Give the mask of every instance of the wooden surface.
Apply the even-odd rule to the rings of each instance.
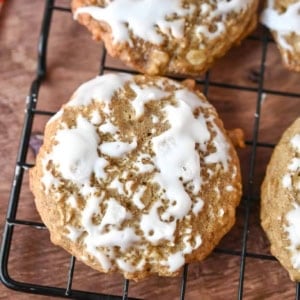
[[[6,3],[0,15],[0,191],[0,231],[2,232],[23,120],[26,97],[36,68],[37,44],[44,4],[43,0],[22,1],[12,0]],[[92,41],[88,32],[73,21],[69,13],[55,12],[51,29],[48,56],[48,72],[39,97],[38,108],[55,111],[68,99],[74,89],[81,83],[95,76],[98,71],[101,45]],[[69,255],[50,243],[47,231],[26,228],[21,226],[16,228],[9,263],[9,275],[16,280],[45,285],[66,286]],[[197,299],[236,299],[239,275],[239,257],[214,253],[202,263],[191,264],[189,271],[186,299],[190,300]],[[270,261],[247,258],[244,287],[244,299],[294,299],[295,287],[277,261]],[[257,87],[261,53],[261,43],[254,41],[246,41],[241,46],[231,50],[229,54],[218,62],[211,72],[211,78],[216,81]],[[227,129],[238,127],[244,129],[247,139],[251,141],[257,95],[255,92],[246,92],[214,87],[210,87],[208,97],[219,111]],[[300,113],[300,99],[267,94],[262,105],[259,140],[263,142],[276,143],[283,131]],[[269,254],[267,241],[259,225],[259,189],[272,149],[259,148],[257,153],[254,183],[254,194],[250,217],[248,251],[258,253]],[[283,69],[278,52],[274,44],[269,45],[266,65],[265,88],[300,93],[300,74],[291,73]],[[121,294],[123,280],[120,275],[108,276],[96,272],[80,263],[76,263],[73,288],[106,293]],[[147,299],[178,299],[180,278],[161,278],[153,277],[140,283],[130,283],[129,296]],[[27,173],[24,178],[18,210],[18,218],[39,221],[28,186],[28,178]],[[234,228],[221,242],[221,247],[240,250],[242,243],[244,209],[242,205],[238,210],[238,219]],[[251,147],[238,151],[241,158],[245,193],[247,195]],[[0,284],[0,299],[45,299],[41,296],[33,296],[12,291]],[[47,117],[36,117],[34,124],[33,133],[42,133]],[[34,153],[30,150],[28,154],[28,163],[34,162]],[[68,1],[56,1],[60,4],[68,4]],[[109,59],[109,64],[115,65],[116,61]]]

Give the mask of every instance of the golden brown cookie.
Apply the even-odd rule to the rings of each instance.
[[[218,58],[224,55],[233,45],[238,43],[257,25],[257,11],[258,0],[138,0],[116,0],[112,1],[100,0],[72,0],[73,17],[90,30],[95,40],[103,40],[110,55],[114,57],[118,57],[126,64],[143,73],[154,75],[168,73],[198,75],[206,71],[214,62]]]
[[[261,18],[261,22],[265,25],[271,30],[273,35],[281,54],[284,64],[288,69],[295,71],[300,72],[300,0],[268,0],[266,9],[263,12]]]
[[[239,163],[236,153],[215,110],[201,94],[167,78],[118,74],[106,74],[82,85],[73,95],[70,101],[48,122],[45,132],[44,143],[37,158],[36,165],[30,172],[30,183],[40,215],[50,232],[52,242],[61,246],[88,265],[102,272],[122,272],[126,278],[138,280],[154,272],[164,276],[175,276],[185,263],[204,259],[235,223],[235,210],[241,195],[241,183]]]
[[[271,252],[287,270],[292,280],[300,281],[300,185],[300,118],[298,118],[286,131],[273,152],[262,187],[261,196],[261,223],[271,243]]]

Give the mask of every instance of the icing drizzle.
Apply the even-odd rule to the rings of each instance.
[[[193,4],[187,3],[183,4],[183,0],[141,0],[137,1],[133,0],[114,0],[106,3],[104,7],[94,6],[89,6],[79,7],[76,11],[74,17],[77,18],[79,14],[88,14],[96,20],[106,22],[111,28],[114,43],[121,42],[126,42],[133,46],[130,34],[131,33],[137,37],[157,45],[161,44],[164,40],[164,35],[178,39],[184,38],[185,29],[185,22],[192,18],[196,18],[193,14],[199,9],[199,16],[195,23],[197,24],[204,21],[205,25],[196,25],[195,30],[197,34],[203,34],[209,38],[213,38],[223,33],[225,29],[224,22],[228,14],[234,12],[238,13],[248,8],[253,2],[253,0],[211,0],[206,3]],[[213,21],[218,29],[213,33],[209,31],[208,25]],[[215,18],[222,18],[216,22]]]
[[[85,252],[99,261],[104,270],[109,270],[114,260],[123,271],[133,272],[143,267],[146,263],[143,259],[133,265],[130,260],[117,257],[114,249],[125,252],[136,246],[146,256],[150,254],[144,244],[155,245],[173,245],[175,250],[161,259],[160,264],[167,267],[171,273],[184,265],[184,256],[201,246],[202,240],[200,234],[193,236],[191,224],[182,234],[183,249],[175,248],[174,240],[178,222],[200,214],[205,204],[205,197],[199,197],[202,185],[206,184],[201,171],[204,166],[212,172],[211,166],[217,164],[226,172],[228,168],[228,144],[220,129],[216,125],[212,116],[207,117],[202,113],[194,114],[196,109],[212,110],[212,106],[196,94],[169,79],[157,79],[151,83],[137,84],[133,76],[118,74],[108,74],[96,78],[82,85],[74,94],[71,100],[65,107],[87,107],[97,102],[104,111],[90,113],[88,117],[79,113],[74,124],[70,127],[63,123],[56,132],[52,149],[43,159],[44,184],[46,192],[56,191],[68,181],[75,185],[75,192],[63,198],[66,206],[76,212],[80,223],[66,222],[66,237],[74,243],[79,241],[85,245]],[[148,116],[154,125],[161,121],[169,126],[166,130],[151,138],[151,142],[147,144],[151,149],[149,153],[141,151],[136,154],[140,142],[135,135],[124,141],[119,134],[120,130],[114,121],[111,101],[116,92],[121,92],[125,87],[133,92],[129,103],[137,119],[145,115],[146,106],[149,101],[163,101],[162,116]],[[149,187],[145,184],[136,186],[136,179],[147,174],[150,184],[158,186],[158,197],[150,206],[143,201]],[[110,161],[119,161],[126,165],[126,170],[121,174]],[[200,160],[199,151],[207,152],[207,144],[211,144],[212,153],[205,156]],[[51,161],[59,175],[54,177],[48,167]],[[129,179],[129,171],[134,173],[136,177]],[[80,208],[78,198],[83,198],[84,202]],[[165,83],[174,88],[165,90]],[[126,201],[130,201],[131,206],[125,205]],[[57,118],[62,117],[60,111]],[[135,218],[138,210],[139,217]],[[108,141],[103,138],[109,136]]]
[[[299,1],[288,6],[285,12],[280,13],[275,9],[274,0],[268,0],[267,8],[263,12],[261,16],[261,21],[264,25],[273,30],[277,32],[278,39],[279,45],[287,50],[293,51],[292,46],[286,41],[285,36],[289,35],[293,33],[300,35],[300,3]]]
[[[298,181],[298,185],[296,181],[295,183],[295,178],[300,171],[300,134],[296,134],[290,141],[291,147],[295,150],[296,156],[291,162],[288,166],[288,173],[283,176],[282,180],[282,184],[284,188],[291,190],[294,183],[294,194],[293,192],[294,201],[293,206],[294,208],[287,213],[286,218],[288,224],[285,228],[286,232],[287,232],[290,243],[289,249],[292,254],[291,258],[291,262],[294,268],[300,270],[300,249],[299,251],[300,243],[300,207],[299,203],[300,189],[299,178]]]
[[[214,39],[224,33],[226,28],[225,27],[224,22],[226,19],[227,15],[233,12],[238,13],[247,9],[253,2],[253,0],[233,0],[229,1],[225,0],[219,0],[215,1],[209,1],[209,3],[204,3],[200,4],[200,10],[205,17],[206,24],[196,26],[195,29],[196,34],[201,34],[210,39]],[[209,27],[212,23],[216,27],[214,32],[209,31]],[[217,6],[214,9],[213,6]]]
[[[191,4],[189,8],[183,8],[182,5],[181,0],[141,0],[137,1],[131,0],[114,0],[116,1],[111,1],[104,7],[93,6],[81,7],[76,10],[75,14],[75,18],[77,18],[78,14],[86,13],[92,16],[94,19],[108,23],[112,30],[114,42],[127,42],[132,45],[129,32],[131,32],[137,37],[141,38],[154,44],[159,44],[163,42],[163,35],[154,28],[157,26],[161,32],[179,39],[183,37],[184,31],[184,26],[185,22],[184,17],[190,14],[194,11],[194,7]],[[174,20],[167,20],[173,16]]]

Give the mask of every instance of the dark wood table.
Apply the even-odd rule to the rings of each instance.
[[[24,117],[25,101],[31,82],[35,75],[37,52],[37,44],[44,7],[44,0],[22,1],[12,0],[6,2],[0,14],[0,207],[0,231],[2,232],[15,165],[16,156]],[[54,13],[50,35],[47,65],[47,76],[40,91],[38,106],[40,110],[56,111],[70,96],[73,90],[81,83],[95,76],[99,70],[101,51],[101,44],[92,41],[88,32],[74,21],[70,13],[58,11]],[[240,46],[235,48],[216,64],[210,73],[210,80],[217,83],[208,87],[208,98],[215,105],[224,121],[225,127],[229,129],[237,127],[243,128],[247,141],[253,140],[253,127],[256,119],[257,95],[260,78],[262,43],[258,40],[247,40]],[[18,225],[15,230],[9,261],[9,275],[16,280],[65,288],[70,257],[67,253],[51,244],[46,230],[38,230]],[[263,86],[265,90],[261,107],[258,137],[258,142],[275,144],[284,130],[300,113],[300,98],[292,95],[300,92],[300,74],[288,72],[282,66],[279,54],[274,43],[269,43],[268,47]],[[236,299],[240,274],[240,256],[214,252],[204,262],[192,264],[189,268],[186,299]],[[251,255],[246,258],[246,265],[244,277],[244,299],[295,299],[295,284],[290,281],[287,274],[276,260],[264,260]],[[253,185],[249,184],[250,161],[252,148],[250,144],[246,148],[238,151],[241,159],[245,194],[251,202],[248,235],[247,252],[265,255],[269,255],[269,244],[259,224],[259,190],[272,149],[268,147],[257,147],[253,175]],[[108,293],[117,295],[122,293],[123,278],[118,275],[109,276],[100,274],[78,262],[75,267],[73,288],[94,292]],[[139,283],[130,283],[129,296],[149,299],[178,299],[181,278],[158,278],[154,276]],[[238,210],[237,222],[233,229],[222,241],[219,248],[235,250],[237,254],[241,251],[244,229],[245,205],[241,205]],[[28,187],[28,174],[25,172],[18,208],[17,218],[25,220],[41,221],[34,207],[33,198]],[[10,290],[0,284],[0,299],[42,299],[45,297],[24,294]],[[33,133],[42,133],[48,116],[39,116],[34,120]],[[30,148],[27,160],[30,164],[34,162],[34,153]],[[108,58],[107,65],[123,67],[115,60]],[[230,85],[248,86],[245,90],[231,89]],[[69,1],[56,1],[67,6]]]

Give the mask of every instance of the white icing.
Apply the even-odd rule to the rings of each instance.
[[[80,255],[80,260],[83,261],[87,261],[89,259],[87,257],[82,255],[81,257]]]
[[[98,238],[99,231],[97,226],[92,223],[93,214],[99,210],[99,205],[103,199],[103,193],[101,197],[96,197],[92,196],[86,201],[86,205],[83,211],[82,210],[81,221],[82,227],[87,234],[84,238],[84,243],[86,247],[86,251],[97,259],[104,269],[108,271],[111,266],[111,261],[101,252],[97,250],[97,246],[98,246],[96,242]]]
[[[139,241],[140,239],[135,233],[133,228],[129,228],[127,227],[122,230],[112,229],[107,233],[101,234],[101,239],[99,239],[96,243],[98,248],[99,246],[106,247],[112,247],[116,246],[120,247],[123,251],[133,244]]]
[[[79,207],[77,205],[77,201],[75,197],[73,196],[75,195],[71,195],[67,198],[66,202],[69,206],[70,204],[70,207],[75,208]]]
[[[185,229],[185,233],[187,234],[191,234],[192,233],[192,229],[188,227],[186,228]]]
[[[100,204],[104,199],[104,192],[100,197],[90,196],[81,215],[81,220],[82,226],[87,233],[84,239],[84,242],[86,246],[86,251],[98,259],[104,269],[108,270],[110,268],[111,264],[110,258],[100,251],[97,247],[109,247],[118,246],[123,250],[125,250],[140,239],[135,233],[133,229],[127,227],[122,230],[117,229],[123,221],[131,216],[129,212],[114,199],[110,198],[107,202],[107,206],[105,214],[100,225],[95,225],[92,221],[94,215],[100,212]],[[110,225],[109,232],[103,232],[104,225]]]
[[[96,188],[91,186],[90,183],[91,182],[85,182],[81,187],[80,192],[83,197],[89,197],[97,193],[97,189]]]
[[[110,188],[115,189],[117,190],[119,195],[125,195],[124,189],[123,187],[123,183],[121,183],[117,177],[115,178],[114,178],[112,182],[107,186]]]
[[[184,265],[185,261],[182,252],[177,252],[177,253],[169,255],[168,259],[169,271],[172,272],[176,271],[177,270]]]
[[[103,253],[97,250],[96,246],[94,246],[90,241],[92,240],[87,238],[85,239],[86,243],[86,251],[90,254],[94,256],[99,262],[100,263],[102,268],[107,271],[111,268],[111,260]]]
[[[300,153],[300,134],[296,134],[291,140],[291,143],[294,149],[299,153]],[[299,18],[300,20],[300,15]],[[300,7],[299,8],[300,10]]]
[[[226,189],[226,191],[230,192],[234,191],[234,187],[231,185],[227,185],[225,189]]]
[[[157,209],[162,205],[161,201],[157,201],[157,202],[153,204],[148,214],[142,214],[140,225],[140,227],[143,231],[146,239],[155,245],[162,240],[166,240],[173,241],[174,237],[174,232],[176,228],[176,221],[170,222],[166,222],[162,221],[158,213]]]
[[[140,162],[136,162],[135,165],[138,169],[139,170],[138,173],[141,174],[149,172],[152,172],[154,170],[154,166],[151,164],[144,164]]]
[[[98,111],[94,110],[91,115],[91,122],[93,125],[97,125],[101,123],[102,119],[100,113]]]
[[[195,142],[202,144],[207,142],[210,136],[207,127],[201,127],[197,119],[194,118],[192,111],[188,104],[182,101],[178,101],[177,107],[167,106],[163,109],[166,114],[168,123],[170,124],[170,129],[158,136],[152,139],[154,155],[156,156],[153,158],[156,168],[161,172],[156,174],[154,180],[158,182],[166,191],[167,198],[175,202],[175,205],[169,206],[165,213],[165,218],[173,216],[179,219],[183,217],[187,214],[191,207],[192,202],[182,183],[192,182],[194,195],[199,192],[202,181],[200,174],[200,161],[198,152],[195,149]]]
[[[175,92],[175,99],[178,101],[183,101],[189,105],[192,110],[193,110],[199,107],[207,108],[211,107],[211,105],[205,102],[194,93],[186,89],[180,89]]]
[[[300,249],[299,251],[300,243],[300,208],[299,204],[295,203],[294,204],[294,209],[288,212],[289,213],[285,216],[288,222],[288,227],[287,225],[285,229],[288,234],[288,237],[291,244],[290,243],[289,250],[291,251],[292,255],[291,260],[292,264],[295,269],[300,269]]]
[[[55,188],[53,189],[57,189],[60,183],[58,179],[52,175],[53,174],[46,169],[46,165],[43,161],[43,175],[41,179],[41,181],[44,185],[45,189],[45,192],[48,193],[50,188],[53,187]],[[49,161],[48,159],[47,162]]]
[[[109,142],[107,142],[100,144],[99,148],[102,153],[106,155],[114,158],[121,157],[126,154],[127,154],[133,150],[137,147],[137,143],[135,139],[132,143],[127,143],[119,141]]]
[[[261,16],[261,22],[266,26],[272,30],[276,31],[278,35],[278,41],[281,46],[287,50],[292,51],[292,47],[287,42],[284,37],[292,33],[300,34],[300,12],[299,14],[300,6],[300,2],[293,3],[288,6],[285,12],[279,13],[275,8],[274,4],[274,0],[268,0],[267,8],[263,12]]]
[[[102,203],[104,197],[104,193],[102,193],[100,197],[97,197],[93,195],[89,195],[88,201],[86,201],[86,204],[83,211],[82,210],[81,220],[82,226],[87,230],[90,235],[96,234],[98,231],[98,226],[94,226],[96,225],[92,223],[92,218],[95,213],[97,214],[99,211],[100,204]]]
[[[221,163],[223,166],[225,171],[229,170],[228,169],[228,152],[229,146],[224,136],[221,132],[219,128],[213,123],[212,124],[214,132],[215,130],[216,135],[213,140],[213,143],[216,149],[216,151],[215,152],[210,154],[204,158],[204,159],[207,164],[216,163]]]
[[[196,117],[193,113],[197,108],[212,108],[209,104],[193,93],[174,84],[175,92],[163,92],[163,81],[157,81],[155,85],[138,87],[135,83],[128,83],[135,94],[131,102],[138,118],[144,113],[144,106],[149,101],[171,97],[174,101],[165,103],[162,112],[165,117],[162,121],[168,126],[166,131],[152,138],[146,146],[151,154],[137,153],[136,160],[127,164],[127,159],[136,156],[131,154],[137,147],[139,141],[134,137],[128,142],[120,141],[120,136],[116,134],[118,130],[109,120],[111,114],[109,104],[114,93],[127,81],[129,77],[104,75],[105,78],[98,78],[78,89],[69,105],[89,105],[92,100],[104,103],[103,107],[107,115],[103,121],[99,113],[91,114],[89,121],[81,116],[77,117],[74,128],[64,128],[57,131],[52,151],[43,163],[44,170],[51,159],[57,169],[65,179],[71,180],[79,186],[79,195],[85,199],[83,208],[81,212],[79,229],[68,224],[66,236],[75,243],[81,234],[86,253],[96,258],[105,270],[109,270],[114,260],[124,272],[133,272],[145,264],[143,260],[137,266],[132,264],[131,259],[116,258],[112,247],[119,247],[121,251],[126,251],[134,244],[150,243],[150,245],[157,245],[166,242],[167,246],[175,247],[174,235],[178,222],[184,218],[186,222],[191,222],[192,214],[199,215],[205,203],[199,196],[203,182],[198,146],[201,151],[206,151],[210,141],[216,150],[204,158],[204,164],[218,163],[226,170],[228,166],[228,145],[225,138],[214,122],[213,117],[207,118],[200,109]],[[170,272],[177,270],[184,264],[184,256],[200,246],[202,242],[201,236],[193,233],[191,225],[183,232],[182,239],[184,246],[179,251],[161,259],[160,265],[168,267]],[[136,185],[136,179],[130,180],[129,175],[137,176],[152,171],[154,176],[144,177],[152,183],[159,185],[158,199],[146,206],[142,200],[148,185]],[[120,175],[113,174],[115,167],[109,158],[98,157],[98,151],[111,158],[121,158],[128,168]],[[99,186],[90,178],[93,173],[98,184],[105,183],[108,188],[115,189],[120,196],[115,199],[105,190],[99,197]],[[65,202],[73,208],[77,208],[76,195],[67,197]],[[112,134],[114,140],[101,141],[98,132]],[[127,220],[132,219],[138,209],[140,214],[132,227]],[[45,182],[53,186],[53,178],[45,171]],[[123,200],[129,198],[134,206],[125,207]],[[151,116],[153,123],[160,121],[157,116]],[[145,234],[143,238],[137,235],[141,231]],[[212,138],[209,128],[215,133]],[[157,258],[149,252],[149,257]],[[104,91],[107,84],[109,92]],[[148,251],[146,246],[142,251]]]
[[[202,209],[204,205],[204,201],[201,198],[197,197],[192,209],[193,214],[197,215]]]
[[[96,178],[101,179],[106,179],[107,175],[106,176],[105,168],[108,164],[108,161],[101,157],[99,157],[95,162],[94,170]]]
[[[113,94],[120,88],[124,85],[124,83],[132,78],[132,75],[119,73],[117,74],[106,74],[95,78],[83,84],[76,90],[67,106],[81,106],[81,105],[85,106],[90,104],[93,100],[97,102],[101,102],[105,105],[103,110],[106,112],[110,112],[108,107],[111,101]]]
[[[80,236],[82,234],[82,230],[80,230],[72,226],[68,225],[66,227],[69,232],[67,235],[67,236],[71,241],[75,242]]]
[[[153,115],[152,116],[152,122],[153,124],[157,124],[159,122],[159,118],[157,116]]]
[[[148,187],[141,185],[143,186],[138,186],[138,188],[137,189],[133,195],[132,200],[134,204],[135,204],[138,209],[142,210],[145,206],[142,202],[141,199],[143,195],[147,188]]]
[[[129,196],[133,195],[132,194],[132,186],[134,183],[134,181],[127,181],[125,184],[125,189]]]
[[[135,93],[136,94],[135,98],[131,101],[131,105],[132,105],[134,109],[136,114],[136,118],[137,118],[141,117],[144,113],[144,105],[148,102],[152,100],[153,101],[158,101],[170,95],[170,93],[164,91],[154,86],[146,87],[141,88],[135,84],[131,84],[130,87]]]
[[[288,170],[289,172],[282,177],[282,183],[283,187],[288,189],[292,189],[292,175],[300,171],[300,158],[296,157],[294,157],[288,166]],[[296,134],[291,138],[290,143],[295,152],[299,154],[300,152],[300,134]],[[297,190],[297,185],[296,188]]]
[[[296,157],[292,159],[292,161],[288,167],[288,170],[292,172],[296,172],[299,168],[300,170],[300,158],[296,158]]]
[[[61,174],[65,179],[72,180],[75,182],[83,182],[89,179],[92,173],[99,165],[98,161],[101,160],[98,156],[97,149],[99,138],[93,125],[91,124],[85,119],[80,116],[77,119],[76,128],[58,130],[55,137],[57,144],[53,146],[52,153],[47,158],[53,162],[57,167]],[[101,162],[99,166],[103,165]]]
[[[160,44],[163,42],[164,38],[163,34],[159,33],[156,28],[159,28],[161,32],[168,36],[172,36],[179,39],[184,37],[184,17],[191,14],[195,6],[189,5],[190,8],[182,8],[182,0],[141,0],[137,1],[133,0],[116,0],[106,3],[106,7],[88,6],[78,8],[75,13],[75,18],[77,18],[79,14],[85,13],[91,15],[94,19],[108,23],[111,28],[113,40],[114,43],[121,42],[128,42],[130,46],[133,46],[129,31],[131,32],[137,37],[155,44]],[[172,20],[166,18],[176,16],[176,19]]]
[[[211,169],[207,169],[207,173],[208,173],[210,179],[214,174],[214,171]]]
[[[294,268],[300,270],[300,206],[296,201],[297,195],[290,193],[290,197],[295,197],[293,203],[294,208],[286,214],[286,219],[288,223],[284,230],[288,233],[288,237],[290,244],[288,248],[291,253],[291,262]],[[300,182],[295,182],[293,186],[292,177],[300,171],[300,158],[294,157],[291,162],[288,166],[288,173],[284,175],[282,179],[282,183],[283,187],[290,190],[294,187],[296,191],[300,190]],[[291,147],[295,150],[295,154],[300,153],[300,134],[296,134],[291,138],[290,143]]]
[[[199,248],[202,243],[202,240],[200,235],[197,235],[195,238],[195,243],[193,247],[189,241],[191,237],[191,235],[189,235],[193,232],[187,232],[186,230],[186,232],[188,235],[183,238],[183,242],[185,246],[184,245],[184,250],[181,252],[184,254],[188,254],[192,253],[193,250]]]
[[[119,130],[116,126],[114,126],[109,120],[105,120],[107,121],[99,127],[99,130],[103,133],[109,133],[113,135]]]
[[[222,208],[220,208],[218,214],[219,217],[223,217],[225,212],[224,213],[224,209]]]
[[[229,14],[234,12],[239,13],[246,10],[249,6],[249,5],[253,4],[253,0],[233,0],[229,1],[225,0],[218,0],[216,1],[212,1],[212,4],[216,5],[215,9],[212,9],[211,5],[204,3],[200,5],[201,9],[201,14],[205,16],[206,24],[213,24],[216,26],[216,30],[213,32],[209,32],[209,25],[199,25],[195,27],[195,32],[199,35],[203,35],[209,39],[213,39],[219,36],[225,32],[225,28],[224,23],[226,19]]]
[[[251,0],[229,0],[231,1],[225,0],[217,0],[217,8],[214,12],[214,16],[218,16],[231,13],[232,12],[240,12],[246,10],[253,1]]]
[[[208,26],[204,25],[200,25],[196,27],[196,32],[199,36],[201,34],[209,38],[209,39],[213,39],[216,38],[222,34],[225,30],[225,28],[224,23],[218,22],[215,23],[216,29],[217,30],[213,32],[209,31],[209,30]]]
[[[212,8],[209,4],[205,3],[203,3],[200,5],[201,13],[204,15],[208,13],[209,13]]]
[[[133,48],[133,44],[130,35],[130,31],[137,37],[154,44],[161,44],[164,40],[164,35],[180,39],[184,37],[185,27],[185,18],[194,13],[196,6],[189,4],[189,8],[183,8],[181,0],[141,0],[137,1],[133,0],[114,0],[106,3],[105,7],[89,6],[78,8],[75,13],[75,19],[80,14],[88,14],[96,20],[108,23],[112,30],[113,43],[121,42],[126,42]],[[210,33],[207,25],[202,25],[196,26],[196,33],[203,34],[209,38],[213,38],[225,32],[225,28],[223,23],[228,15],[233,12],[239,13],[249,7],[253,0],[218,0],[211,3],[215,8],[213,9],[211,5],[204,3],[195,4],[200,8],[199,19],[204,20],[208,24],[214,23],[218,28],[216,32]],[[177,17],[171,19],[167,17]]]
[[[287,174],[283,176],[282,180],[282,184],[284,188],[286,188],[290,189],[292,186],[292,180],[290,175],[288,174]]]
[[[185,22],[185,20],[176,20],[172,21],[172,27],[170,28],[166,23],[164,24],[160,23],[161,26],[160,29],[164,34],[169,36],[171,35],[177,39],[179,39],[183,38],[184,34]]]
[[[126,272],[132,272],[136,271],[136,267],[135,267],[131,264],[127,262],[122,259],[118,258],[117,260],[116,258],[116,263],[118,264],[119,268]]]
[[[132,215],[128,212],[127,212],[125,208],[121,205],[115,200],[115,199],[111,198],[107,201],[107,206],[106,211],[99,226],[99,230],[101,230],[107,225],[112,225],[117,227],[125,220],[127,219]]]
[[[152,164],[148,163],[144,163],[143,160],[146,159],[150,162],[152,161],[151,156],[143,154],[142,154],[138,156],[135,163],[134,162],[134,167],[138,169],[138,174],[144,174],[142,173],[152,172],[154,169],[155,168]]]

